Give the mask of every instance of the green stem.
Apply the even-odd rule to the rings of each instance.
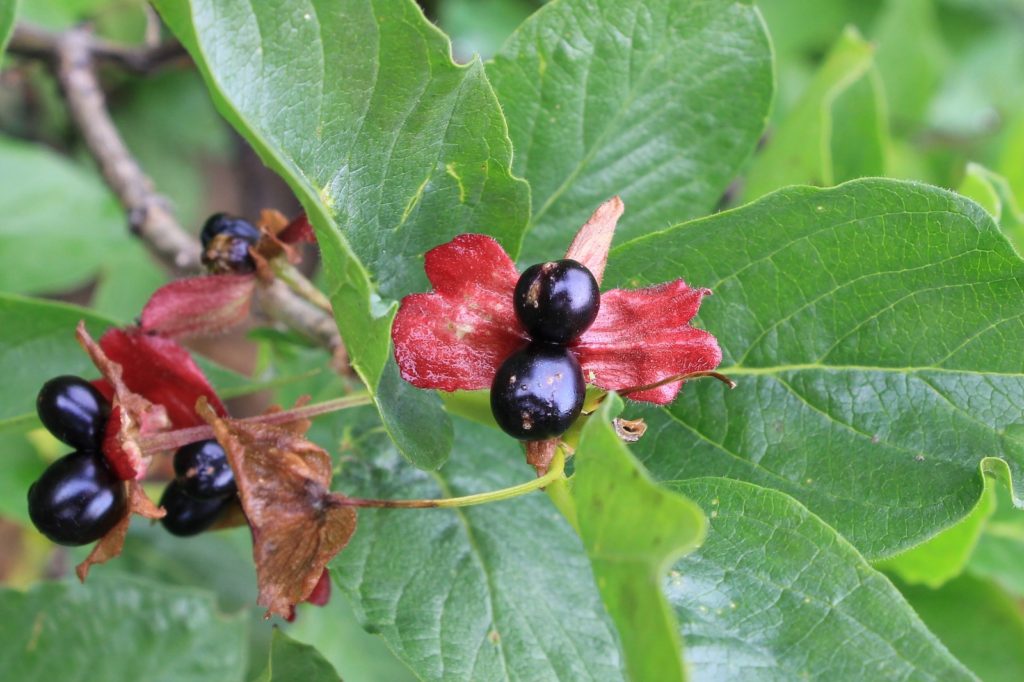
[[[372,403],[372,397],[366,393],[360,393],[318,403],[237,420],[236,421],[243,424],[280,425],[313,418],[325,414]],[[137,441],[140,448],[146,453],[158,452],[176,449],[190,443],[213,438],[215,433],[210,425],[203,425],[140,437]]]
[[[543,488],[563,478],[565,459],[564,454],[560,448],[556,452],[548,472],[544,475],[525,483],[494,491],[459,497],[436,499],[418,499],[396,500],[351,498],[335,495],[332,499],[332,503],[338,506],[377,508],[451,508],[471,506],[513,498]]]
[[[575,503],[572,497],[568,478],[563,476],[546,487],[546,492],[554,505],[576,531],[579,535],[579,526]]]
[[[328,298],[315,286],[307,279],[299,273],[297,269],[283,258],[276,258],[271,261],[275,275],[300,296],[314,305],[328,312],[332,312],[332,307]]]

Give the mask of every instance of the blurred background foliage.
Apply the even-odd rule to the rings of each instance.
[[[913,179],[963,191],[998,216],[1020,247],[1024,185],[1024,0],[763,0],[759,2],[775,46],[777,94],[761,150],[720,203],[724,209],[791,183],[833,184],[868,174]],[[125,237],[125,218],[78,140],[49,69],[39,61],[6,55],[0,79],[0,293],[45,296],[88,306],[119,323],[131,322],[149,295],[168,278],[141,245]],[[176,209],[182,223],[197,231],[206,215],[222,210],[254,218],[264,206],[292,213],[298,206],[285,188],[218,116],[196,71],[187,63],[141,77],[107,66],[102,74],[112,113],[132,152]],[[1024,643],[1017,600],[1024,598],[1024,524],[992,490],[982,509],[914,556],[907,555],[885,565],[925,620],[956,654],[965,628],[947,628],[951,604],[962,617],[978,620],[979,634],[998,624],[1005,638],[994,650]],[[240,529],[181,540],[140,522],[131,532],[124,556],[99,571],[167,585],[199,588],[214,594],[221,613],[242,613],[250,658],[248,678],[264,669],[271,630],[253,604],[255,589],[247,535]],[[27,525],[24,491],[63,447],[43,431],[0,430],[5,469],[0,483],[0,584],[25,589],[41,580],[66,577],[83,552],[54,547]],[[343,390],[338,377],[324,370],[322,353],[283,333],[252,329],[247,333],[195,347],[231,369],[276,386],[233,406],[237,414],[292,401],[302,392],[327,397]],[[296,623],[286,626],[291,637],[317,645],[347,681],[413,679],[379,639],[362,631],[345,601],[336,597],[325,610],[301,605]],[[543,4],[540,0],[431,0],[420,5],[452,39],[455,59],[492,56],[517,25]],[[140,43],[153,20],[140,0],[33,0],[20,3],[19,20],[59,30],[88,19],[102,36],[121,43]],[[318,421],[313,436],[344,462],[352,434],[337,418]],[[995,669],[994,678],[1014,679],[1012,663],[964,661],[980,672]]]

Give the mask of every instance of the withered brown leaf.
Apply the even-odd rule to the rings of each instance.
[[[339,505],[340,496],[330,492],[332,469],[330,457],[324,450],[303,437],[308,424],[293,424],[283,427],[221,418],[201,399],[196,408],[213,428],[218,441],[225,450],[235,477],[241,501],[253,535],[253,551],[258,583],[258,603],[268,609],[267,613],[288,617],[294,605],[307,599],[315,589],[329,561],[346,545],[356,529],[356,513],[353,508]]]

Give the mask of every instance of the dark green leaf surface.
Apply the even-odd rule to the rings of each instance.
[[[902,588],[904,595],[927,625],[960,661],[986,682],[1018,682],[1024,678],[1024,621],[1019,603],[1009,594],[990,582],[965,574],[936,591],[923,586]]]
[[[293,640],[279,630],[275,630],[273,635],[270,655],[266,670],[257,678],[258,682],[340,682],[341,678],[327,660],[313,646]]]
[[[143,247],[130,237],[124,215],[114,197],[93,172],[39,145],[0,137],[0,215],[0,291],[19,293],[56,292],[86,283],[118,252],[144,262],[149,259]]]
[[[513,500],[453,510],[359,510],[359,528],[350,544],[332,564],[332,572],[343,593],[353,601],[358,618],[368,630],[381,633],[395,653],[423,680],[622,680],[617,638],[598,596],[588,561],[577,536],[543,494],[535,493]],[[525,463],[520,445],[488,428],[458,418],[455,454],[438,474],[427,474],[412,468],[391,451],[379,434],[369,435],[354,444],[359,450],[377,454],[372,465],[356,462],[346,463],[336,484],[351,495],[397,498],[454,496],[493,490],[529,480],[536,474]]]
[[[421,254],[463,232],[485,232],[497,237],[512,254],[517,253],[529,210],[528,185],[511,176],[511,146],[502,114],[479,61],[462,68],[451,63],[449,41],[424,18],[412,0],[365,0],[343,3],[314,0],[286,5],[262,3],[225,6],[211,0],[197,0],[189,7],[169,2],[159,3],[167,22],[193,53],[224,115],[296,191],[316,227],[335,315],[353,362],[372,390],[376,391],[390,356],[389,335],[394,299],[426,287]],[[421,421],[407,422],[388,412],[398,402],[391,396],[377,401],[404,454],[420,466],[433,467],[447,455],[451,441],[417,436]],[[405,394],[403,400],[418,402],[416,411],[439,423],[447,419],[435,395],[419,392]]]
[[[960,522],[908,551],[877,563],[874,567],[899,577],[903,582],[913,585],[923,585],[935,589],[961,574],[966,566],[990,517],[995,509],[995,495],[991,488],[991,480],[986,478],[986,488],[976,507]]]
[[[764,128],[772,93],[771,54],[759,12],[748,3],[725,0],[564,0],[547,4],[517,30],[487,68],[506,115],[515,149],[514,170],[530,182],[533,202],[533,229],[522,254],[527,261],[549,259],[564,251],[576,230],[603,201],[619,193],[628,208],[619,227],[619,239],[639,235],[711,211],[752,150]]]
[[[737,481],[710,478],[666,483],[671,488],[699,502],[709,516],[709,531],[702,547],[676,564],[667,583],[667,593],[682,627],[687,657],[696,680],[751,682],[766,680],[933,680],[947,682],[974,678],[932,635],[887,578],[872,569],[847,541],[796,501],[783,494]]]
[[[969,514],[984,488],[979,468],[1003,460],[1008,464],[1018,498],[1024,498],[1024,441],[1006,434],[1024,422],[1024,265],[990,219],[975,203],[936,188],[898,181],[863,180],[828,190],[797,188],[780,191],[746,207],[674,228],[613,250],[605,285],[656,284],[682,275],[691,285],[711,287],[716,294],[701,307],[700,324],[717,335],[725,356],[720,369],[740,383],[733,392],[709,383],[686,386],[682,397],[666,409],[627,408],[624,417],[647,416],[651,428],[634,450],[656,477],[669,480],[711,475],[743,479],[793,495],[854,543],[867,557],[880,558],[910,547]]]
[[[3,473],[0,477],[0,517],[26,525],[30,523],[27,506],[27,492],[30,486],[42,473],[47,465],[47,461],[42,458],[33,443],[24,433],[9,433],[0,431],[0,464],[3,468]],[[71,449],[60,443],[60,450],[56,450],[53,454],[58,457]]]
[[[584,427],[574,460],[576,469],[572,481],[572,494],[581,536],[604,602],[616,625],[622,641],[629,679],[635,682],[669,682],[688,678],[681,656],[682,647],[676,622],[661,585],[671,563],[692,550],[703,540],[707,522],[700,508],[690,500],[654,483],[615,433],[610,420],[622,408],[621,400],[607,400]]]
[[[213,598],[207,593],[164,586],[123,577],[113,581],[91,578],[87,586],[74,583],[41,583],[25,594],[10,590],[0,591],[0,666],[6,679],[28,682],[52,682],[56,680],[137,680],[177,682],[229,682],[243,679],[246,627],[243,619],[218,615]]]
[[[84,320],[91,335],[96,338],[116,322],[96,315],[85,309],[74,306],[4,294],[0,295],[0,375],[4,378],[0,385],[0,428],[35,424],[35,398],[44,381],[61,374],[81,375],[90,378],[98,377],[98,372],[75,339],[75,328],[79,320]]]

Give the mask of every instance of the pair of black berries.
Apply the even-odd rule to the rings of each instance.
[[[491,387],[491,408],[498,425],[508,434],[520,440],[541,440],[558,436],[565,432],[580,415],[585,397],[585,383],[579,363],[569,346],[592,325],[599,311],[600,299],[598,285],[592,273],[582,263],[569,259],[532,265],[520,277],[514,291],[514,311],[532,340],[529,344],[506,359],[497,372]]]
[[[75,448],[73,452],[53,462],[28,490],[28,509],[31,520],[38,530],[55,543],[66,545],[81,545],[96,541],[108,532],[124,515],[127,502],[124,483],[110,470],[100,451],[111,405],[88,381],[74,376],[59,376],[46,382],[37,396],[37,413],[44,427],[59,440]]]
[[[37,413],[44,427],[59,440],[75,448],[73,452],[53,462],[30,487],[27,495],[29,516],[38,530],[54,543],[72,546],[88,544],[99,540],[125,516],[127,502],[126,485],[110,469],[101,450],[111,405],[91,383],[77,376],[60,376],[45,382],[37,397]],[[236,494],[235,481],[223,450],[216,441],[209,440],[182,446],[175,455],[174,464],[177,477],[167,488],[161,501],[168,514],[161,520],[167,530],[176,535],[191,535],[201,532],[214,523]]]
[[[206,440],[182,446],[175,454],[173,462],[176,478],[169,483],[159,502],[167,512],[161,521],[165,528],[174,535],[187,536],[198,534],[212,526],[236,497],[236,483],[224,450],[216,440]]]

